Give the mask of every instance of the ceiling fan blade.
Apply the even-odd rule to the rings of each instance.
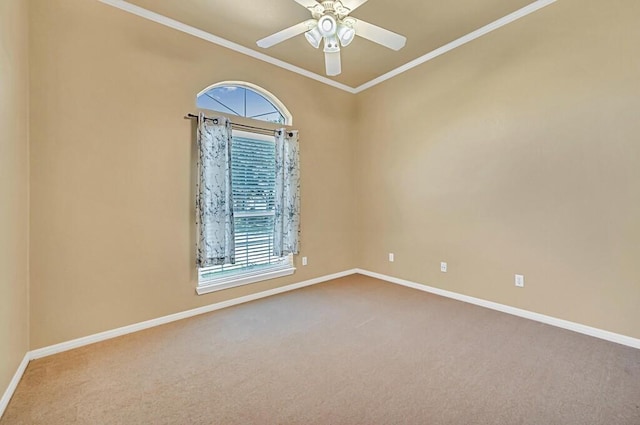
[[[316,20],[308,20],[295,25],[278,32],[262,39],[257,41],[257,46],[264,48],[268,48],[274,45],[289,39],[293,37],[303,33],[313,28],[316,24]]]
[[[338,52],[325,53],[325,58],[326,74],[329,76],[335,76],[341,74],[341,58],[339,50]]]
[[[342,2],[343,6],[350,10],[351,12],[353,11],[368,1],[369,0],[342,0]]]
[[[396,51],[404,47],[406,43],[406,37],[369,23],[364,21],[355,19],[356,22],[354,26],[357,35]]]
[[[293,0],[296,2],[306,8],[311,8],[315,7],[318,3],[317,1],[313,0]]]

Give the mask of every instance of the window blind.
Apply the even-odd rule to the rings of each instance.
[[[217,277],[236,272],[257,270],[267,267],[283,263],[283,258],[273,256],[273,248],[275,189],[275,146],[273,141],[261,140],[234,136],[231,151],[233,200],[234,205],[235,240],[236,263],[217,266],[201,270],[201,278]]]

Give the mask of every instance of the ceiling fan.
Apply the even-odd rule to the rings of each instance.
[[[313,0],[293,0],[310,10],[313,18],[290,27],[256,42],[259,47],[268,48],[300,34],[304,33],[307,40],[314,48],[319,48],[321,42],[324,41],[324,46],[326,74],[330,76],[335,76],[341,74],[341,66],[340,47],[346,47],[352,42],[356,35],[397,51],[404,47],[406,41],[406,37],[369,23],[354,18],[348,15],[368,0],[317,1]]]

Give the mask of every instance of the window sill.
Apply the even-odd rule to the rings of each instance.
[[[287,265],[246,273],[240,273],[235,275],[212,279],[200,283],[196,289],[197,294],[201,295],[257,282],[281,277],[293,274],[297,268],[287,264]]]

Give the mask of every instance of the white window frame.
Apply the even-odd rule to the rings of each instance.
[[[289,254],[276,263],[262,267],[256,270],[241,270],[230,272],[224,275],[204,278],[203,275],[208,273],[217,266],[198,269],[198,285],[196,289],[197,294],[201,295],[222,290],[254,283],[266,280],[282,277],[293,274],[296,269],[293,262],[293,255]],[[274,136],[265,135],[237,130],[233,129],[233,137],[239,137],[274,142]],[[239,213],[236,217],[242,217],[243,213]]]

